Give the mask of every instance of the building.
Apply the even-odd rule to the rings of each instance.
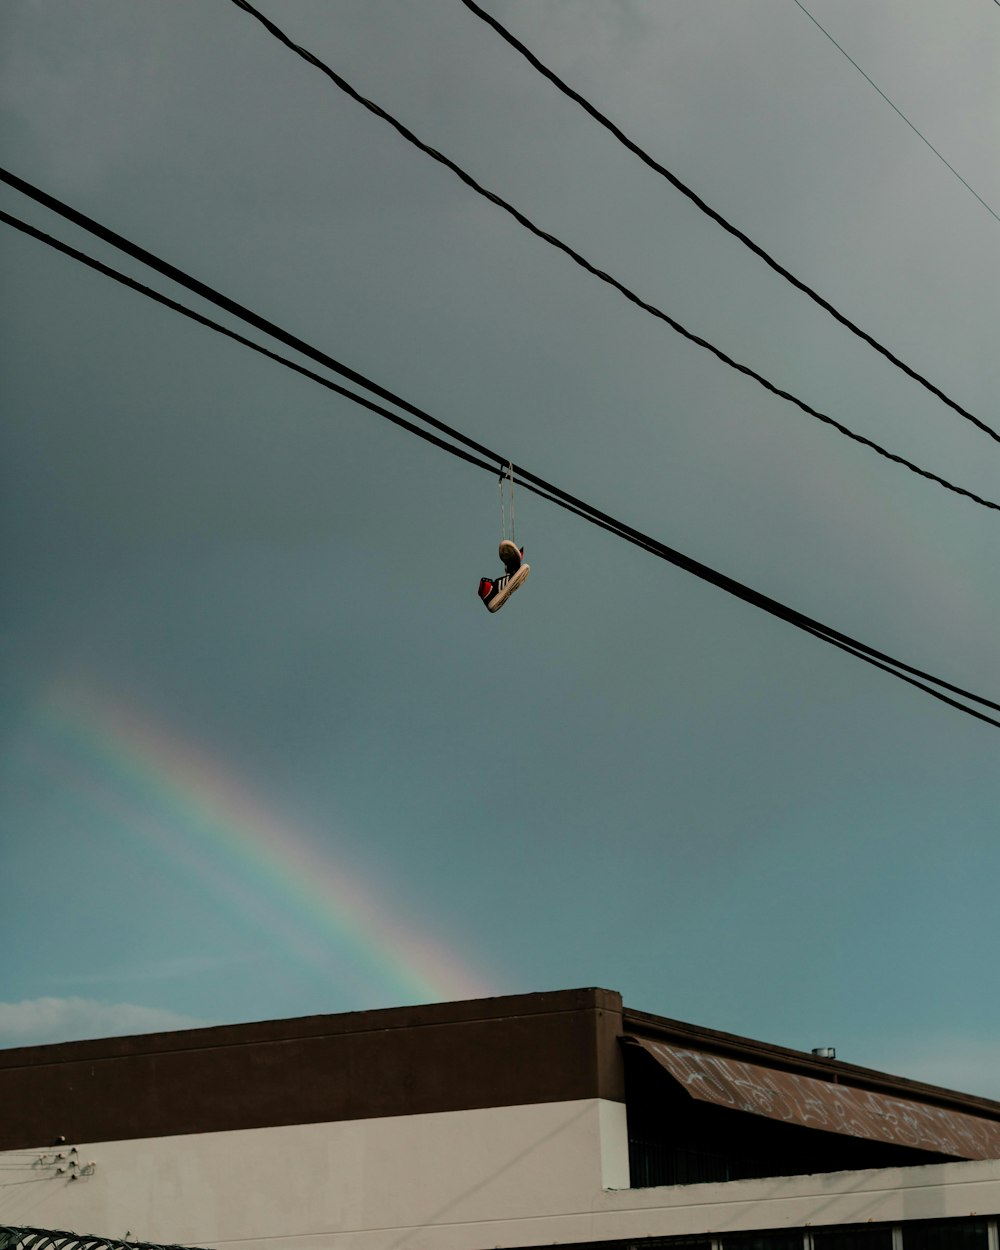
[[[717,1250],[1000,1250],[1000,1103],[627,1009],[614,991],[585,989],[13,1049],[0,1053],[0,1250],[41,1245],[25,1228],[94,1234],[96,1247],[120,1241],[263,1250],[483,1250],[553,1246],[607,1250],[678,1246]]]

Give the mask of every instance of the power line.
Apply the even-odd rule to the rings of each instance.
[[[989,509],[1000,510],[1000,505],[957,485],[874,442],[790,393],[781,389],[748,366],[738,362],[719,348],[689,330],[663,310],[649,303],[605,271],[599,269],[569,245],[537,226],[514,206],[486,188],[449,158],[426,144],[404,125],[378,105],[360,95],[345,79],[310,52],[293,42],[277,26],[245,0],[232,0],[233,4],[254,16],[275,38],[323,73],[341,89],[368,110],[389,124],[409,142],[457,175],[466,185],[512,216],[530,232],[564,253],[585,270],[617,290],[632,303],[668,325],[684,337],[708,351],[729,367],[751,378],[772,394],[793,404],[802,411],[883,457],[944,488]]]
[[[324,387],[372,411],[431,443],[479,467],[494,471],[494,465],[472,455],[421,428],[383,407],[288,358],[281,355],[117,270],[0,209],[0,221],[62,253],[140,294],[306,377]]]
[[[832,316],[841,324],[947,405],[996,441],[1000,442],[1000,434],[895,355],[892,351],[843,314],[815,290],[795,276],[766,251],[704,201],[700,196],[631,139],[592,103],[571,87],[498,21],[473,0],[461,0],[467,9],[494,29],[502,38],[566,96],[575,102],[647,166],[665,179],[722,228],[741,242],[770,267]]]
[[[85,230],[139,260],[171,280],[361,386],[444,433],[457,442],[480,453],[477,457],[360,396],[244,337],[0,210],[2,221],[136,291],[284,365],[401,426],[448,453],[493,474],[508,458],[472,439],[285,330],[67,205],[0,169],[4,181],[26,188],[25,193]],[[886,654],[741,583],[634,528],[539,477],[520,464],[513,467],[522,487],[759,609],[845,651],[973,717],[1000,728],[1000,721],[958,700],[964,698],[1000,713],[1000,703],[966,690]]]
[[[423,429],[388,409],[243,335],[88,255],[0,209],[0,221],[157,303],[240,344],[375,413],[438,448],[493,475],[501,458],[484,447],[481,451],[491,456],[491,461],[484,460]],[[557,499],[538,487],[520,481],[518,485],[596,524],[603,524],[564,500]],[[246,310],[245,319],[274,335],[296,344],[294,336],[286,335],[277,327],[267,331],[269,323]],[[337,371],[351,375],[351,370],[312,348],[315,355]],[[423,419],[444,429],[449,429],[428,414],[422,414]],[[353,375],[374,391],[382,389],[358,375]],[[456,431],[456,435],[472,447],[481,447],[473,440],[467,439]],[[176,280],[194,290],[198,280],[183,283],[183,275]],[[299,340],[297,344],[300,350],[308,350],[308,345]],[[229,302],[220,296],[215,302],[223,305]],[[602,525],[616,533],[611,525]]]
[[[986,210],[1000,223],[1000,217],[994,210],[970,185],[935,147],[878,86],[860,66],[799,0],[792,0],[800,9],[865,79],[869,84],[952,173]]]

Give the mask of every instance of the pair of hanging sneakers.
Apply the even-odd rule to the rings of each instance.
[[[513,541],[504,538],[499,545],[499,556],[505,567],[505,574],[495,578],[484,577],[480,580],[478,592],[480,598],[490,612],[496,612],[527,578],[530,572],[530,566],[524,562],[524,547],[518,548]]]

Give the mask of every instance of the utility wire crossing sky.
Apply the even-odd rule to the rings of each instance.
[[[999,721],[945,694],[944,690],[1000,712],[1000,704],[900,661],[768,597],[638,531],[542,479],[521,464],[510,465],[528,489],[714,585],[904,681],[957,709],[1000,729]],[[189,289],[407,411],[492,460],[493,464],[477,461],[462,452],[459,457],[492,473],[498,465],[502,474],[504,462],[500,454],[441,421],[213,289],[7,171],[0,168],[0,178],[9,185]],[[110,268],[101,266],[101,272],[120,281],[128,281]],[[60,246],[61,250],[90,265],[91,259]],[[2,213],[4,222],[21,229],[24,225]],[[55,242],[36,231],[26,231],[45,243]],[[432,440],[441,450],[458,452],[439,440]],[[172,303],[174,310],[189,315],[189,310]],[[368,408],[384,416],[391,415],[367,403]],[[267,353],[284,365],[291,362]],[[201,323],[221,330],[203,317]],[[351,392],[342,391],[349,399],[358,400]],[[136,283],[126,283],[141,291]]]
[[[988,212],[1000,223],[1000,217],[994,210],[958,172],[926,137],[878,86],[827,30],[799,0],[793,1],[809,19],[838,50],[906,124]],[[993,0],[996,4],[1000,5],[1000,0]]]
[[[912,126],[899,117],[790,0],[518,5],[514,0],[252,0],[310,65],[229,0],[133,1],[5,0],[0,6],[0,166],[3,340],[0,520],[5,596],[0,684],[0,878],[20,883],[5,905],[8,942],[0,1046],[584,985],[619,988],[631,1006],[802,1049],[832,1044],[846,1060],[998,1097],[997,747],[1000,659],[996,526],[996,473],[998,224],[914,131],[928,137],[988,203],[1000,202],[995,146],[1000,10],[986,0],[803,0]],[[485,612],[475,586],[497,563],[496,477],[511,461],[530,582],[498,616]],[[835,437],[789,395],[968,496]]]
[[[426,144],[396,118],[357,91],[339,74],[309,51],[294,43],[274,24],[245,0],[230,0],[233,4],[256,17],[274,37],[324,74],[349,96],[390,125],[410,143],[457,175],[462,182],[510,215],[533,234],[567,255],[582,268],[620,292],[630,302],[669,326],[685,338],[708,351],[724,364],[751,378],[772,394],[791,403],[804,412],[880,455],[937,484],[986,508],[1000,511],[1000,505],[960,486],[892,452],[794,395],[778,387],[749,366],[739,362],[705,339],[689,330],[668,313],[645,300],[610,274],[600,269],[555,235],[543,230],[511,204],[486,188],[448,157]],[[884,350],[883,354],[997,441],[1000,435]],[[860,336],[875,347],[875,341],[859,331]],[[830,313],[833,307],[819,300]],[[779,269],[784,277],[792,276]]]
[[[810,286],[799,279],[744,233],[711,207],[695,192],[644,150],[589,101],[560,78],[491,14],[482,9],[474,0],[461,0],[467,9],[490,26],[537,70],[569,98],[573,100],[647,166],[664,178],[721,227],[739,240],[770,267],[894,365],[996,441],[1000,442],[1000,434],[895,355],[891,350],[857,325]],[[278,37],[287,42],[282,34],[245,0],[231,1],[256,16]],[[299,53],[314,61],[304,50],[296,48]]]

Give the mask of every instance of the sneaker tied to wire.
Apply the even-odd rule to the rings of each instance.
[[[524,551],[523,547],[518,548],[512,540],[505,539],[500,542],[499,549],[499,558],[503,562],[507,574],[513,576],[522,564]]]
[[[508,572],[496,578],[483,577],[480,581],[478,592],[480,598],[491,613],[499,610],[514,591],[520,587],[530,574],[530,566],[523,561],[523,549],[518,549],[506,539],[501,545],[500,553]],[[511,547],[516,555],[516,562],[508,552],[505,559],[505,547]]]

